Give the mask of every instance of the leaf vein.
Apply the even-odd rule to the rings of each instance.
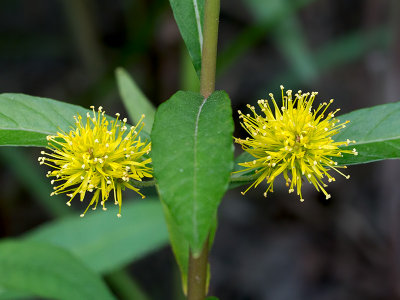
[[[15,126],[18,126],[18,123],[14,120],[6,115],[0,112],[0,117],[11,122],[15,124]]]
[[[392,110],[382,117],[381,118],[365,135],[365,137],[369,136],[369,135],[374,132],[373,131],[379,127],[379,125],[381,125],[387,118],[395,113],[398,113],[398,110]]]
[[[194,236],[196,241],[198,239],[197,224],[197,213],[196,215],[197,207],[197,155],[197,145],[198,133],[199,121],[202,110],[208,98],[207,96],[202,102],[200,106],[197,114],[195,123],[194,140],[194,147],[193,151],[194,155],[194,163],[193,184],[193,203],[192,208],[193,212],[192,216],[192,220],[194,231]]]
[[[20,100],[18,99],[14,99],[15,102],[18,102],[18,104],[30,111],[39,115],[50,124],[56,128],[57,128],[57,124],[52,121],[54,120],[52,120],[46,116],[46,115],[35,108],[27,105]]]

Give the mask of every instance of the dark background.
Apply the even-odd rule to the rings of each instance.
[[[289,194],[282,183],[278,184],[275,192],[263,198],[263,187],[249,191],[244,197],[240,193],[244,187],[229,191],[219,208],[219,225],[214,246],[210,256],[212,275],[210,293],[224,300],[271,299],[275,300],[308,299],[328,300],[345,299],[400,299],[400,258],[399,185],[400,163],[396,160],[349,167],[350,180],[341,179],[327,187],[333,198],[327,200],[308,185],[304,186],[305,203],[299,203],[297,195]],[[398,101],[400,93],[400,43],[399,34],[400,0],[389,0],[222,0],[220,23],[217,89],[225,89],[231,97],[235,119],[237,109],[246,110],[245,105],[267,97],[269,92],[278,92],[280,83],[293,90],[319,91],[318,100],[336,99],[332,108],[340,107],[342,114],[358,108]],[[196,89],[196,83],[177,27],[167,0],[91,0],[3,0],[0,4],[0,92],[23,93],[55,99],[84,106],[101,105],[111,114],[119,111],[126,115],[119,97],[113,70],[120,65],[126,68],[155,105],[162,103],[179,89]],[[45,182],[45,171],[36,165],[40,149],[4,149],[0,150],[0,237],[15,237],[53,218],[47,198],[43,200],[35,182]],[[129,266],[128,270],[151,299],[180,299],[179,281],[171,250],[167,247]],[[245,136],[237,122],[235,136]],[[51,201],[66,201],[61,197]]]

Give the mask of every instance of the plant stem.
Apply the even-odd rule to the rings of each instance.
[[[209,238],[208,236],[199,257],[195,257],[190,251],[189,255],[188,278],[188,291],[187,300],[204,300],[207,293],[206,289],[207,283],[207,276],[208,258]]]
[[[200,92],[206,99],[214,92],[215,86],[216,65],[219,17],[220,5],[220,0],[205,0],[204,15],[203,36],[204,36],[202,48],[202,63],[200,81]],[[207,275],[208,259],[209,239],[208,237],[199,256],[194,256],[190,250],[189,254],[188,281],[188,300],[204,300],[207,293]]]
[[[156,185],[156,181],[153,179],[154,180],[139,181],[135,180],[131,180],[132,185],[135,187],[151,187]]]
[[[204,17],[203,34],[204,36],[202,52],[202,65],[201,70],[200,89],[200,93],[206,98],[211,95],[215,88],[216,61],[217,55],[217,51],[218,29],[219,22],[220,0],[205,0]]]

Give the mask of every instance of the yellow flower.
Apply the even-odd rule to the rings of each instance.
[[[329,182],[335,181],[334,177],[327,172],[331,169],[344,176],[348,179],[349,175],[345,175],[337,168],[346,168],[346,166],[337,166],[334,157],[341,157],[343,153],[358,155],[356,149],[350,150],[343,150],[338,147],[356,142],[351,140],[335,142],[332,137],[345,127],[349,120],[342,123],[333,117],[339,110],[325,114],[333,100],[320,104],[316,110],[311,108],[317,92],[307,93],[298,92],[293,100],[291,90],[286,91],[286,96],[282,85],[282,107],[279,108],[272,94],[270,95],[274,108],[272,109],[267,100],[259,100],[258,104],[265,117],[257,114],[254,107],[249,105],[252,115],[239,112],[239,118],[243,119],[242,127],[250,134],[251,138],[241,139],[234,139],[237,143],[241,144],[242,148],[253,156],[255,160],[238,164],[246,168],[238,172],[255,170],[258,177],[255,181],[243,194],[253,186],[257,187],[265,178],[268,186],[263,196],[267,196],[268,191],[273,191],[273,182],[282,172],[290,193],[296,189],[301,201],[304,201],[301,190],[303,178],[314,185],[317,191],[322,191],[328,200],[331,196],[325,190],[326,185],[323,181],[325,175]]]
[[[40,153],[48,157],[39,157],[40,164],[45,164],[55,169],[47,173],[47,177],[54,177],[50,184],[57,184],[51,195],[66,193],[70,200],[66,203],[69,207],[74,197],[78,194],[82,202],[87,192],[94,193],[89,204],[81,217],[85,215],[89,207],[94,204],[93,210],[95,210],[100,199],[104,210],[106,210],[105,203],[111,191],[113,191],[115,205],[119,205],[118,217],[121,217],[122,192],[126,187],[145,197],[136,187],[129,183],[130,179],[141,181],[143,177],[152,177],[152,169],[147,165],[151,163],[151,158],[146,157],[151,148],[150,143],[142,142],[138,135],[143,126],[144,114],[137,125],[128,129],[125,117],[121,123],[118,112],[115,121],[108,122],[100,105],[96,113],[92,105],[93,115],[87,113],[85,124],[80,115],[74,116],[76,126],[68,134],[62,131],[53,136],[47,136],[49,153],[44,151]]]

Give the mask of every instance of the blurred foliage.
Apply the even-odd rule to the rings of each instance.
[[[39,296],[48,298],[69,299],[115,299],[98,275],[85,266],[81,261],[68,252],[58,247],[36,242],[3,240],[0,244],[0,268],[5,276],[0,276],[0,285],[5,288],[18,291],[30,293]]]

